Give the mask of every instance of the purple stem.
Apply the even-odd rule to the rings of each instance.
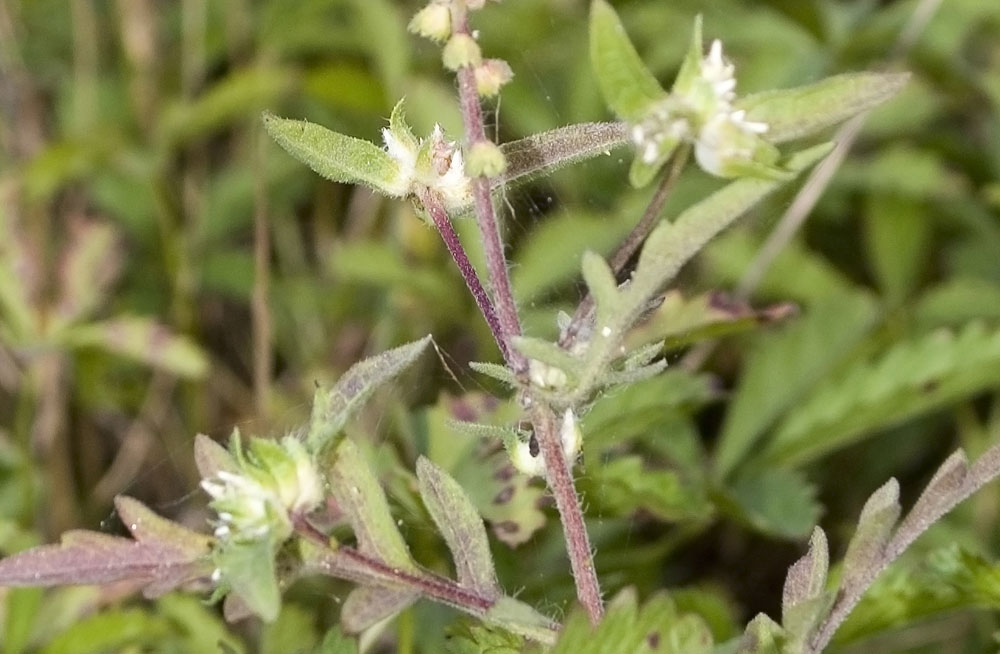
[[[510,364],[511,360],[510,350],[505,339],[504,334],[493,303],[483,286],[463,247],[439,196],[430,190],[423,187],[417,196],[432,220],[474,298],[490,329],[505,360]]]

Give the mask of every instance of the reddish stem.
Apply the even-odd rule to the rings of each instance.
[[[419,200],[431,218],[476,302],[490,329],[505,360],[511,365],[510,350],[504,337],[504,333],[492,301],[483,286],[463,247],[440,198],[428,189],[424,188],[418,194]]]

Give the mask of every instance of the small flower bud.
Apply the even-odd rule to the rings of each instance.
[[[511,68],[504,60],[498,59],[488,59],[475,68],[475,76],[477,91],[480,96],[485,97],[491,97],[497,95],[501,87],[512,79],[513,75]]]
[[[445,4],[435,1],[427,5],[416,14],[409,24],[408,28],[410,32],[437,42],[442,42],[448,39],[452,32],[450,8]]]
[[[533,385],[539,388],[553,390],[565,387],[568,381],[566,373],[562,370],[556,367],[551,366],[535,359],[531,359],[528,363],[528,375],[530,380]]]
[[[506,167],[505,157],[498,146],[488,141],[481,141],[474,144],[468,154],[468,160],[466,166],[468,174],[472,177],[486,176],[491,177],[498,175],[504,171]]]
[[[477,66],[482,62],[481,50],[475,40],[469,35],[460,33],[452,36],[448,41],[443,50],[442,60],[445,67],[450,70],[456,71],[464,67]]]

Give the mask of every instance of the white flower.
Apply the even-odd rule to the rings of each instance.
[[[633,126],[631,135],[641,162],[650,166],[660,166],[683,141],[694,145],[696,159],[701,167],[711,174],[723,177],[735,177],[752,171],[756,174],[781,173],[771,167],[777,158],[777,151],[760,136],[768,131],[768,124],[746,120],[746,111],[735,110],[736,92],[735,66],[725,59],[721,42],[716,39],[697,65],[697,76],[686,76],[676,84],[669,95],[650,109],[640,122]]]
[[[448,208],[468,206],[472,201],[470,181],[466,174],[462,151],[455,142],[446,140],[439,124],[435,126],[430,136],[419,141],[410,134],[403,135],[394,133],[391,128],[383,128],[382,134],[387,154],[394,160],[398,168],[397,178],[388,192],[399,197],[415,195],[419,186],[426,187],[438,193]]]

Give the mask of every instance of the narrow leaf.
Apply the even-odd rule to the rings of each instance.
[[[515,348],[527,357],[557,368],[569,374],[574,374],[579,368],[580,362],[566,350],[561,348],[555,343],[541,339],[523,336],[512,337],[511,342]]]
[[[485,528],[480,515],[459,484],[443,470],[424,457],[419,457],[416,468],[421,497],[453,556],[459,584],[487,597],[497,597],[500,593]]]
[[[898,93],[910,78],[909,73],[888,73],[860,72],[833,76],[816,83],[790,89],[773,90],[747,96],[736,101],[736,109],[747,110],[747,120],[767,123],[769,127],[766,137],[771,143],[779,143],[809,136],[880,104]]]
[[[137,500],[126,496],[117,496],[114,502],[120,518],[135,540],[141,543],[171,547],[188,554],[192,561],[209,554],[213,538],[189,529],[178,523],[163,518]]]
[[[236,474],[240,473],[239,466],[229,451],[210,437],[203,434],[198,434],[195,439],[194,454],[196,466],[202,479],[206,479],[215,476],[218,472],[223,471]]]
[[[666,94],[653,75],[642,62],[614,9],[604,0],[592,0],[590,17],[590,58],[600,90],[608,106],[621,118],[630,121],[640,118],[653,103],[664,98]]]
[[[807,553],[790,567],[784,584],[782,602],[783,613],[800,603],[817,597],[825,588],[829,566],[829,550],[825,532],[820,528],[816,526],[810,539],[809,549]]]
[[[412,365],[431,341],[431,335],[420,340],[392,349],[359,362],[351,367],[328,393],[316,392],[306,444],[313,453],[320,453],[338,435],[346,423],[378,387],[388,382]]]
[[[401,185],[401,175],[398,164],[382,149],[370,142],[343,135],[310,122],[280,118],[265,112],[263,119],[265,127],[274,140],[291,155],[325,178],[338,182],[352,184],[363,184],[380,193],[390,196],[399,197],[409,190]]]
[[[188,338],[173,333],[167,328],[149,318],[128,316],[114,318],[104,321],[75,326],[59,334],[63,342],[75,348],[93,347],[134,359],[182,377],[199,379],[208,371],[208,360],[201,348]]]
[[[391,514],[384,492],[358,448],[351,439],[343,439],[337,447],[328,477],[331,490],[340,508],[347,515],[358,542],[358,549],[364,554],[375,557],[386,565],[406,571],[417,572],[417,568]]]
[[[883,552],[900,514],[899,495],[899,485],[895,479],[890,479],[869,498],[862,511],[856,531],[848,546],[843,563],[842,589],[851,588],[857,584],[869,581],[873,571],[881,569]]]
[[[611,150],[629,143],[627,124],[620,122],[600,122],[569,125],[500,145],[507,165],[503,174],[491,180],[495,186],[526,182],[572,164],[601,155],[609,155]]]
[[[372,586],[360,586],[353,589],[341,609],[340,616],[341,623],[345,631],[350,634],[360,633],[371,626],[402,611],[418,599],[419,593],[414,590],[403,590],[392,588]]]
[[[517,380],[513,373],[507,367],[500,365],[487,362],[470,362],[469,365],[472,370],[488,376],[510,386],[517,386]]]
[[[110,225],[96,222],[70,222],[70,241],[59,263],[60,294],[56,310],[57,317],[65,324],[87,317],[104,302],[108,299],[107,294],[110,285],[118,275],[121,257],[115,232]]]
[[[619,300],[618,285],[609,266],[600,255],[588,250],[583,255],[581,265],[583,278],[587,285],[597,304],[598,315],[597,322],[604,323],[609,315],[614,313]]]

